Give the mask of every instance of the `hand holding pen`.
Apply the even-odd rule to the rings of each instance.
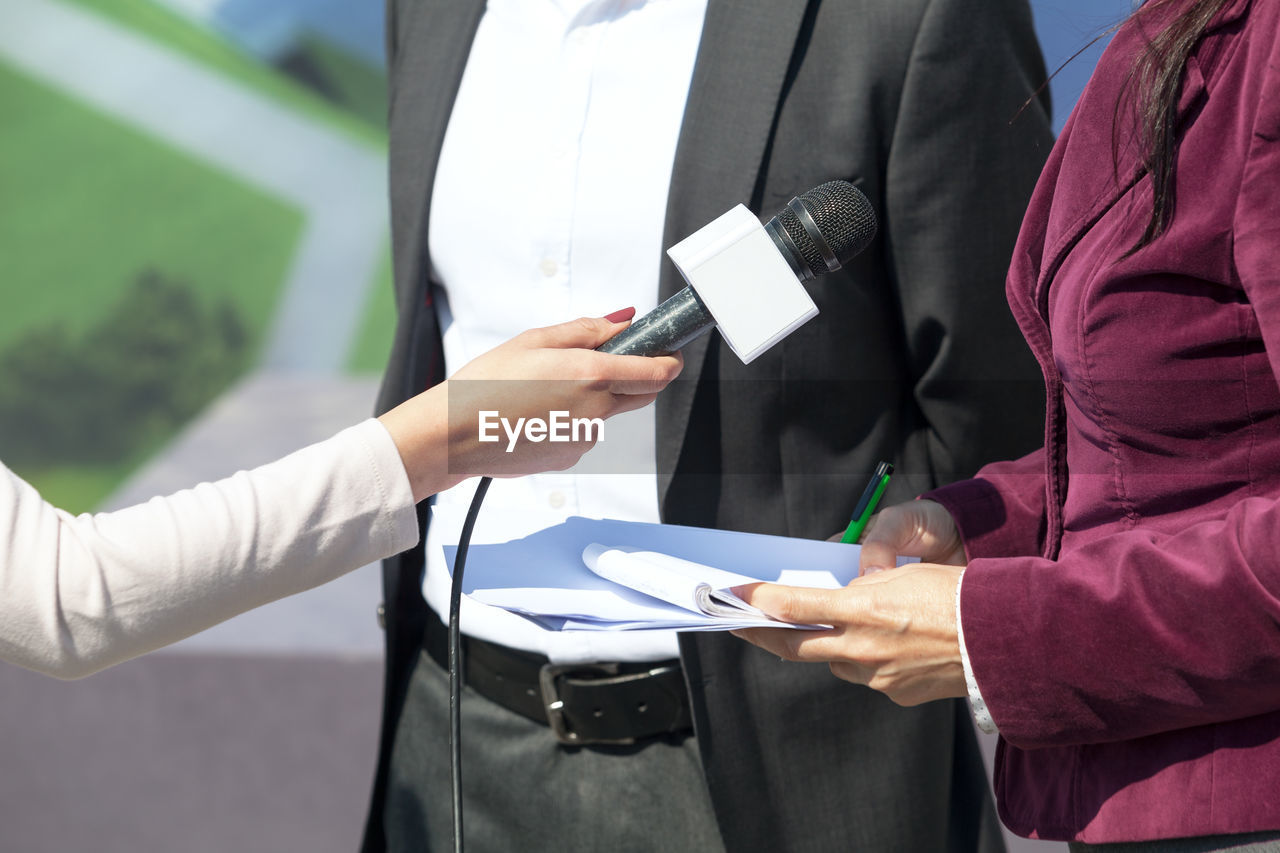
[[[881,462],[856,506],[842,542],[853,543],[865,532],[860,557],[860,576],[840,589],[819,589],[761,582],[734,588],[740,598],[778,620],[793,623],[832,626],[826,631],[799,631],[776,628],[735,629],[732,634],[786,660],[827,663],[835,676],[880,690],[902,706],[943,698],[965,696],[966,689],[960,657],[955,601],[965,554],[954,520],[941,504],[923,499],[887,507],[867,526],[883,494],[891,468]],[[900,556],[922,560],[896,567]]]
[[[910,557],[924,562],[955,566],[965,566],[967,559],[958,530],[946,509],[936,502],[925,500],[910,501],[887,508],[876,517],[874,526],[869,524],[879,505],[894,469],[892,463],[880,462],[855,507],[848,525],[840,541],[845,544],[861,543],[860,570],[862,574],[896,566],[900,557]]]

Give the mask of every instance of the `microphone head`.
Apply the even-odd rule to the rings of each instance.
[[[769,224],[777,242],[781,236],[775,232],[780,229],[785,236],[781,244],[789,244],[787,254],[795,254],[789,260],[803,279],[835,271],[866,248],[875,237],[877,230],[876,216],[871,204],[864,194],[849,182],[837,180],[824,183],[809,190],[791,201]]]

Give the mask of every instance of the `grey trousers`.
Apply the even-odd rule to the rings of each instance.
[[[1225,851],[1236,851],[1240,853],[1280,853],[1280,832],[1261,832],[1255,833],[1206,836],[1138,842],[1090,845],[1071,841],[1068,846],[1072,853],[1221,853]]]
[[[462,760],[465,842],[469,853],[556,851],[563,853],[682,853],[688,851],[719,853],[723,848],[706,789],[694,736],[655,739],[638,746],[566,747],[557,743],[548,729],[467,690],[462,701]],[[390,762],[385,820],[390,851],[452,851],[451,783],[449,766],[448,675],[424,653],[416,664]]]

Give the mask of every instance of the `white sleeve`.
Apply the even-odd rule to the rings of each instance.
[[[975,678],[965,644],[960,608],[960,589],[963,582],[964,572],[963,571],[957,584],[955,602],[956,624],[963,669],[970,704],[975,724],[980,731],[987,734],[998,734],[998,730],[981,694]]]
[[[380,422],[373,419],[260,468],[111,513],[74,517],[46,503],[31,486],[0,465],[0,659],[60,677],[79,677],[178,640],[265,603],[314,587],[356,568],[413,547],[420,535],[410,485],[394,442]]]

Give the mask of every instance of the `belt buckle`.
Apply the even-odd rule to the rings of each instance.
[[[620,745],[630,745],[635,743],[635,738],[611,739],[595,738],[585,739],[569,728],[564,712],[564,703],[559,694],[559,682],[561,678],[577,674],[611,676],[618,675],[618,664],[581,663],[577,664],[545,664],[539,670],[539,681],[541,696],[551,730],[559,743],[577,746],[597,744]]]

